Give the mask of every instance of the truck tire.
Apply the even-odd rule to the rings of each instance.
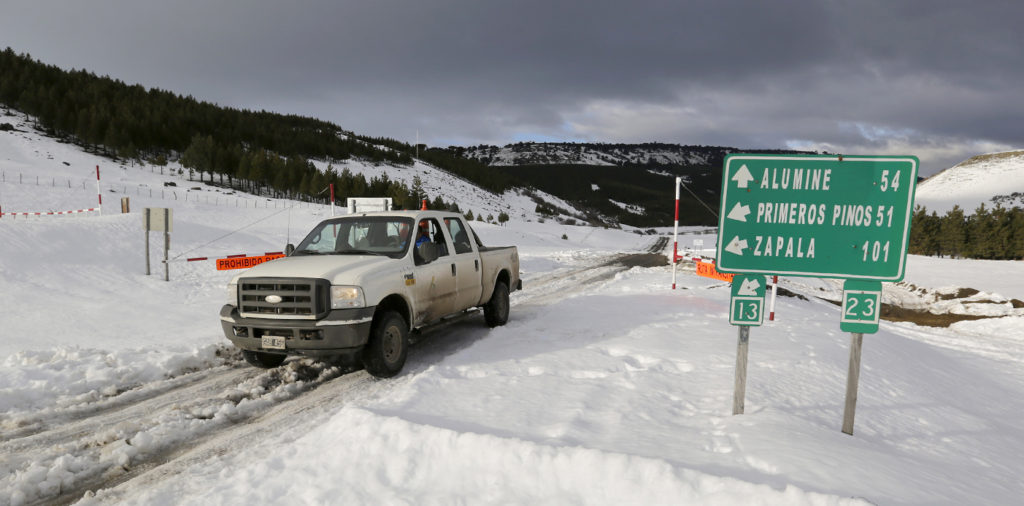
[[[406,360],[409,345],[408,336],[408,327],[404,319],[396,311],[385,311],[376,318],[372,327],[369,339],[362,352],[362,361],[367,372],[376,378],[389,378],[398,374],[403,367]]]
[[[486,323],[491,328],[504,325],[508,321],[510,307],[509,304],[509,289],[506,283],[502,281],[497,281],[494,287],[494,291],[491,298],[484,306],[484,314]]]
[[[283,354],[275,354],[243,350],[242,352],[244,360],[251,365],[259,368],[268,369],[278,367],[283,363],[287,356]]]

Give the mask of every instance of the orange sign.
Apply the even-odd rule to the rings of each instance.
[[[696,271],[697,275],[714,279],[731,282],[735,274],[726,274],[718,272],[715,268],[715,263],[710,263],[702,262],[698,260],[696,263]]]
[[[249,257],[241,257],[217,259],[216,264],[217,270],[226,270],[248,268],[273,260],[286,256],[282,254],[269,255]]]

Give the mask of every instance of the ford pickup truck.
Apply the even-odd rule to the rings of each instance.
[[[486,324],[492,327],[504,325],[509,317],[509,292],[522,288],[516,247],[485,247],[460,213],[433,211],[395,211],[347,215],[322,221],[296,246],[286,248],[287,256],[252,268],[234,277],[228,285],[229,301],[220,311],[221,326],[227,338],[241,350],[246,361],[257,367],[270,368],[279,366],[289,354],[322,357],[345,355],[358,359],[371,375],[388,378],[399,373],[406,362],[410,332],[448,320],[481,306]]]

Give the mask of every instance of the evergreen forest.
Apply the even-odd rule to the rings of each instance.
[[[1007,209],[998,204],[990,209],[981,204],[972,215],[966,215],[957,205],[941,217],[934,211],[929,214],[925,208],[920,206],[916,207],[912,220],[908,253],[932,256],[1000,260],[1024,260],[1024,209],[1017,207]]]
[[[346,170],[335,171],[331,165],[325,173],[316,169],[310,160],[336,162],[354,157],[372,162],[411,165],[416,147],[394,140],[360,136],[325,121],[293,115],[228,108],[158,89],[148,89],[82,70],[65,70],[32,59],[29,54],[17,54],[9,47],[0,53],[0,106],[12,108],[34,117],[40,130],[53,137],[82,146],[85,150],[116,159],[143,161],[161,166],[174,159],[202,179],[207,175],[211,183],[262,193],[309,199],[325,199],[324,188],[333,183],[340,197],[386,196],[393,198],[396,207],[413,208],[425,196],[386,176],[369,181]],[[500,193],[511,186],[511,180],[475,161],[454,157],[445,149],[421,147],[421,159]]]

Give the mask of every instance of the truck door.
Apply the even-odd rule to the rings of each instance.
[[[417,309],[416,324],[430,323],[456,311],[456,270],[450,248],[440,225],[435,218],[421,220],[417,229],[417,242],[414,247],[424,240],[434,242],[438,247],[438,258],[432,262],[424,264],[416,255],[414,271],[415,282],[413,292]]]
[[[482,267],[479,255],[474,247],[468,230],[460,218],[445,218],[446,227],[452,242],[452,263],[456,278],[456,287],[457,293],[455,305],[457,310],[462,310],[476,306],[480,302],[482,289],[481,276]]]

